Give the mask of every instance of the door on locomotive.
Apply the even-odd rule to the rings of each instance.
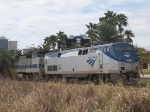
[[[103,48],[102,47],[98,48],[99,50],[99,71],[102,72],[103,70],[103,53],[102,52]]]
[[[115,76],[114,74],[112,78],[111,72],[114,71],[112,69],[113,67],[111,66],[114,66],[114,63],[111,58],[112,54],[111,56],[112,50],[110,46],[111,45],[105,45],[103,46],[102,46],[98,48],[99,54],[99,74],[100,72],[99,77],[99,81],[102,81],[103,79],[103,82],[113,81],[116,81],[116,79],[114,80],[114,76]]]

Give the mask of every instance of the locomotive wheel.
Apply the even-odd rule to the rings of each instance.
[[[40,74],[36,73],[34,75],[34,80],[37,81],[39,80],[39,75]]]
[[[53,79],[55,82],[58,81],[58,77],[57,74],[55,75],[53,75]]]
[[[99,84],[99,76],[98,75],[94,75],[92,78],[93,83],[95,84]]]
[[[49,78],[50,81],[53,81],[53,75],[50,75]]]
[[[57,76],[57,80],[60,81],[62,80],[62,75],[58,74]]]
[[[26,80],[26,76],[27,75],[23,74],[23,80]]]
[[[69,77],[67,77],[65,79],[67,84],[68,82],[69,84]]]
[[[33,80],[34,78],[33,74],[29,74],[28,77],[29,80]]]
[[[120,81],[121,81],[122,84],[128,84],[127,76],[122,74],[121,77]]]
[[[59,75],[59,81],[62,81],[62,75]]]
[[[50,78],[49,75],[50,74],[45,74],[44,78],[46,82],[48,82]]]

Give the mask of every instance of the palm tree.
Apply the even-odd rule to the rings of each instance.
[[[121,35],[124,29],[123,30],[123,26],[127,26],[128,25],[128,21],[126,20],[128,20],[127,16],[126,16],[123,14],[117,14],[112,11],[107,11],[107,13],[105,13],[105,17],[103,17],[99,18],[100,25],[101,24],[103,24],[108,23],[113,25],[118,26],[118,30],[121,38],[122,37],[124,36]]]
[[[42,46],[38,45],[39,48],[37,49],[41,52],[46,52],[51,51],[49,50],[53,48],[46,44],[42,44],[40,45]]]
[[[122,36],[123,30],[124,32],[123,26],[127,26],[128,24],[127,18],[128,20],[127,16],[126,16],[123,14],[117,14],[112,11],[107,11],[107,13],[105,13],[105,17],[103,17],[99,18],[99,22],[101,22],[98,24],[111,24],[117,27],[118,25],[118,30],[120,38],[122,38],[121,42],[123,39],[123,34]]]
[[[97,31],[97,24],[94,24],[90,22],[88,26],[86,23],[86,25],[88,29],[88,31],[86,33],[90,39],[92,47],[94,44],[94,43]]]
[[[105,17],[104,17],[99,18],[100,25],[101,24],[103,24],[108,23],[114,25],[118,24],[116,22],[116,13],[115,13],[112,11],[106,11],[108,12],[103,14],[105,14]]]
[[[120,36],[119,38],[118,33],[115,26],[111,24],[102,24],[104,25],[99,25],[98,27],[98,31],[96,39],[97,41],[98,46],[99,44],[103,44],[115,42],[121,41]]]
[[[67,36],[68,35],[64,34],[64,32],[58,31],[60,32],[55,34],[57,34],[57,38],[58,38],[60,42],[65,42],[67,38]]]
[[[128,25],[128,21],[126,20],[128,20],[127,16],[126,16],[123,14],[118,14],[116,17],[116,25],[118,26],[118,30],[121,37],[121,35],[124,29],[123,30],[123,26],[127,26]]]
[[[124,40],[128,43],[132,43],[133,45],[133,39],[132,41],[131,37],[135,37],[133,32],[131,30],[127,30],[124,32],[124,36],[125,35],[128,37]]]
[[[22,55],[22,51],[23,50],[19,49],[17,50],[15,55],[18,56]]]
[[[53,35],[50,36],[45,38],[44,40],[44,44],[50,47],[51,49],[51,46],[54,51],[55,48],[57,40],[57,36]]]

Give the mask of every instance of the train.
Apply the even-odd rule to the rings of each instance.
[[[118,43],[113,43],[107,44],[88,47],[79,48],[61,51],[53,52],[40,52],[40,51],[32,53],[31,55],[25,55],[19,56],[19,57],[16,63],[16,69],[18,74],[18,78],[21,77],[25,80],[28,79],[32,79],[36,80],[43,79],[46,81],[51,81],[49,80],[58,81],[64,79],[68,82],[71,81],[77,81],[84,80],[91,81],[96,84],[103,82],[105,83],[110,82],[115,83],[120,81],[124,84],[138,84],[139,80],[140,80],[139,69],[139,60],[133,45],[131,44],[126,43],[122,42],[116,42]]]

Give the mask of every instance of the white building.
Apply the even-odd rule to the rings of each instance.
[[[69,35],[71,36],[67,39],[76,39],[77,44],[78,43],[81,43],[81,39],[89,39],[87,35],[83,34],[78,34],[74,35]]]
[[[84,39],[89,39],[87,35],[85,34],[77,34],[73,35],[70,35],[69,39],[74,39],[76,37],[82,37]]]
[[[17,49],[17,41],[8,41],[8,50],[12,50],[16,51]]]

